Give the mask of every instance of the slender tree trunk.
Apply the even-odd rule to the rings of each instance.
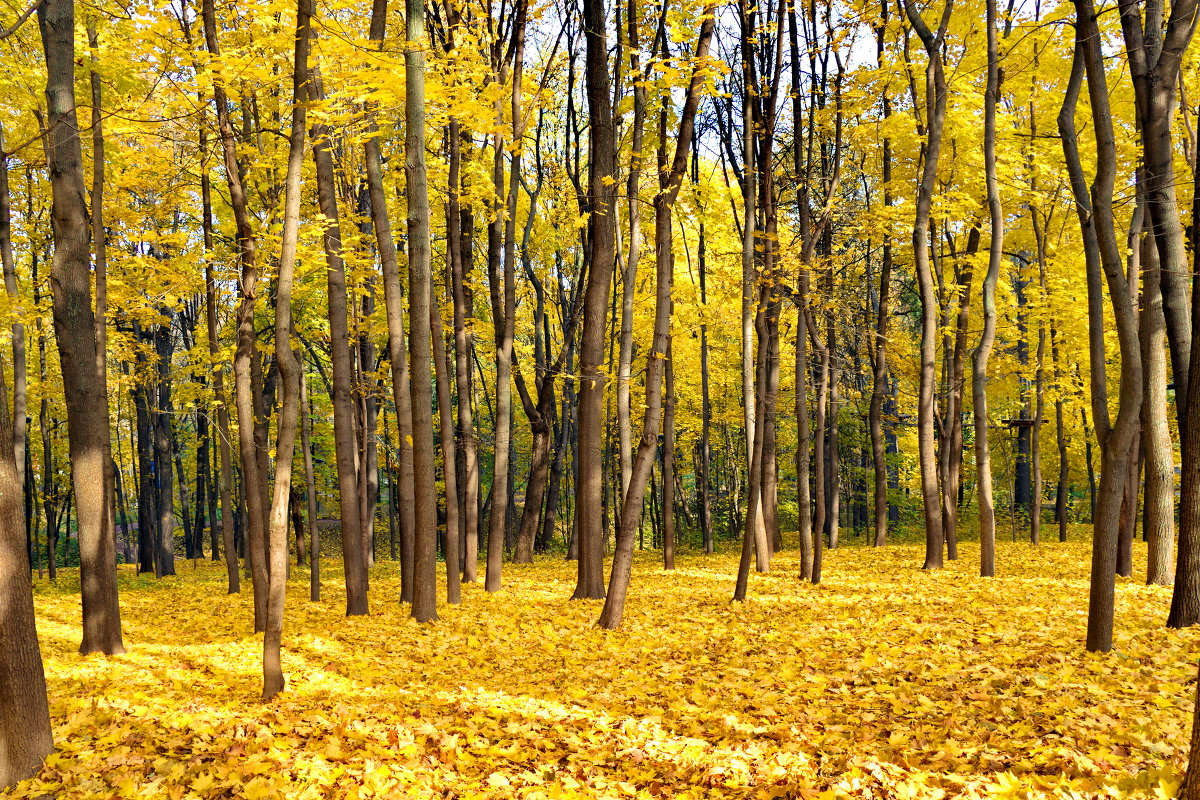
[[[254,309],[257,295],[258,271],[256,261],[256,243],[247,206],[247,199],[236,154],[236,144],[224,84],[218,74],[212,84],[227,183],[234,215],[241,273],[237,314],[237,343],[234,360],[235,403],[238,418],[241,483],[245,501],[245,545],[254,588],[255,631],[266,630],[267,571],[264,548],[266,521],[265,498],[259,490],[261,479],[259,473],[258,448],[254,438],[255,421],[252,364],[256,354],[256,334],[254,326]],[[214,0],[202,0],[203,24],[207,48],[212,57],[219,57]]]
[[[1116,158],[1106,79],[1095,11],[1091,0],[1076,0],[1076,41],[1072,75],[1059,118],[1059,128],[1083,237],[1088,280],[1089,326],[1093,420],[1102,449],[1102,469],[1094,525],[1087,642],[1087,650],[1105,652],[1111,649],[1115,584],[1116,541],[1129,449],[1136,431],[1142,398],[1142,372],[1134,309],[1120,257],[1114,225],[1112,203]],[[1107,282],[1120,344],[1121,368],[1119,410],[1115,424],[1110,425],[1104,370],[1105,366],[1101,275]],[[1082,170],[1073,119],[1078,93],[1086,71],[1097,153],[1097,171],[1089,192]]]
[[[631,575],[634,538],[642,513],[645,491],[656,456],[662,401],[663,378],[670,352],[671,297],[674,269],[672,209],[686,171],[703,76],[694,70],[686,93],[672,160],[668,171],[665,156],[666,108],[660,115],[659,138],[664,142],[659,159],[660,189],[654,200],[655,220],[656,298],[653,344],[647,360],[645,397],[646,405],[642,432],[630,482],[621,511],[611,577],[605,605],[599,621],[601,628],[614,629],[620,626]],[[705,62],[714,28],[713,7],[705,10],[696,48],[696,63]]]
[[[471,232],[465,229],[460,199],[461,187],[462,135],[459,121],[452,117],[449,124],[449,185],[447,211],[447,250],[452,286],[455,357],[455,382],[458,400],[457,429],[461,458],[457,463],[462,465],[459,503],[463,536],[462,563],[462,580],[471,582],[476,579],[478,548],[478,525],[479,471],[476,441],[472,416],[470,382],[470,363],[473,335],[467,323],[470,307],[466,289],[466,264],[464,244]]]
[[[926,72],[926,134],[923,171],[918,189],[912,239],[921,305],[922,328],[920,354],[921,367],[918,406],[918,439],[922,495],[924,509],[926,553],[923,569],[933,569],[942,567],[944,542],[940,504],[935,447],[935,373],[938,306],[930,261],[929,224],[943,133],[947,93],[941,50],[954,0],[946,0],[941,23],[936,33],[932,32],[921,17],[913,0],[903,0],[906,15],[925,47],[928,60]]]
[[[401,602],[412,602],[413,548],[416,519],[412,442],[413,438],[410,379],[404,334],[403,305],[396,245],[383,186],[383,165],[378,136],[371,136],[365,140],[365,175],[370,201],[372,221],[383,281],[388,332],[387,345],[397,423],[396,445],[400,490],[398,498],[401,554]],[[373,0],[369,37],[376,48],[382,48],[386,32],[387,0]]]
[[[171,361],[174,350],[171,321],[155,327],[153,338],[157,359],[155,367],[157,373],[156,386],[157,398],[153,405],[152,426],[154,477],[158,517],[155,546],[155,573],[158,578],[176,574],[174,563],[175,551],[174,478],[172,467],[173,449],[171,383]]]
[[[574,537],[578,554],[577,584],[572,599],[605,598],[603,567],[606,533],[601,520],[603,479],[602,458],[603,412],[606,380],[603,368],[606,318],[615,263],[616,212],[615,171],[616,142],[609,79],[603,5],[596,3],[583,3],[583,24],[586,49],[586,90],[590,119],[587,202],[588,218],[586,265],[587,273],[580,348],[580,383],[578,396],[576,449],[578,461],[575,484]]]
[[[710,389],[709,355],[707,323],[702,321],[700,325],[700,354],[702,409],[699,477],[701,497],[700,509],[703,547],[705,553],[714,553],[711,481],[711,434],[712,412]],[[706,282],[707,252],[706,232],[701,209],[700,215],[698,249],[698,261],[700,296],[702,311],[701,320],[707,320],[707,289]],[[699,177],[697,148],[693,144],[693,181],[698,183]]]
[[[411,380],[415,512],[412,617],[421,623],[437,620],[436,585],[437,508],[432,415],[433,391],[431,368],[431,315],[438,312],[432,306],[432,283],[430,241],[430,218],[425,157],[425,105],[424,0],[407,0],[405,56],[406,98],[405,171],[407,186],[408,216],[409,315],[411,330],[409,345]],[[451,457],[447,462],[448,470],[454,466]]]
[[[311,125],[312,149],[316,175],[318,204],[325,221],[323,241],[327,265],[327,288],[329,312],[335,456],[338,477],[342,543],[347,597],[346,612],[348,616],[368,614],[366,558],[362,545],[358,483],[360,479],[355,466],[351,361],[347,313],[347,295],[335,177],[330,138],[332,132],[324,122]],[[309,97],[316,102],[324,98],[319,72],[315,68],[310,71]],[[389,308],[389,331],[391,313]]]
[[[663,481],[662,485],[663,546],[664,570],[675,570],[676,525],[675,520],[676,498],[675,494],[676,476],[675,443],[675,416],[674,371],[672,336],[668,334],[665,371],[665,394],[663,418],[664,436],[662,462]]]
[[[237,552],[234,539],[232,490],[231,479],[230,424],[224,384],[224,371],[218,360],[219,351],[216,306],[216,285],[211,257],[206,257],[205,267],[206,306],[208,347],[213,379],[213,390],[216,406],[218,437],[218,450],[220,462],[219,475],[222,547],[224,551],[227,574],[227,594],[240,593],[240,576]],[[211,186],[207,168],[201,178],[203,213],[202,219],[205,253],[212,253],[212,226]]]
[[[458,490],[457,449],[451,399],[450,365],[446,349],[442,320],[436,296],[431,296],[430,311],[431,329],[437,393],[445,495],[446,522],[445,551],[447,587],[447,602],[454,604],[461,603],[461,557],[460,546],[462,541]]]
[[[292,305],[302,188],[309,49],[313,0],[297,0],[293,71],[293,99],[285,190],[283,226],[275,303],[275,354],[281,387],[282,401],[277,428],[275,472],[268,531],[267,552],[269,570],[267,622],[263,648],[263,700],[269,700],[282,691],[285,684],[281,660],[282,638],[288,564],[288,520],[292,494],[292,470],[298,418],[300,413],[301,367],[293,352],[291,340],[293,326]]]
[[[811,575],[812,583],[819,584],[822,576],[823,556],[826,539],[828,505],[827,501],[828,485],[826,474],[828,463],[826,456],[827,444],[826,425],[829,395],[830,359],[829,351],[826,347],[820,346],[820,366],[816,389],[816,408],[814,418],[814,459],[813,484],[815,488],[814,496],[813,535],[813,557]],[[814,344],[819,346],[819,341],[814,337]],[[809,333],[816,329],[814,324]]]
[[[887,472],[883,423],[883,407],[887,388],[888,364],[887,360],[888,328],[890,309],[891,276],[893,264],[892,240],[889,233],[884,233],[879,281],[878,309],[876,317],[872,392],[869,413],[869,422],[874,480],[874,546],[884,546],[887,539]],[[892,205],[891,183],[892,177],[891,137],[884,137],[882,143],[882,179],[884,183],[884,211]],[[883,62],[889,3],[884,0],[881,4],[881,23],[877,28],[877,61],[881,67]],[[885,121],[891,117],[891,105],[888,89],[885,85],[882,97],[882,116]]]
[[[640,180],[644,142],[644,122],[647,93],[641,78],[638,7],[636,0],[629,0],[627,13],[631,79],[633,83],[633,113],[630,166],[627,182],[627,214],[629,218],[629,242],[622,277],[622,294],[619,353],[617,376],[617,403],[620,457],[621,491],[620,502],[624,501],[633,469],[633,445],[630,380],[633,357],[633,328],[636,279],[641,249],[640,219],[641,215]]]

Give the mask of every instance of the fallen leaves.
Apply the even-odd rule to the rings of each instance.
[[[372,616],[346,619],[332,561],[323,604],[308,603],[306,572],[294,570],[285,634],[286,692],[268,706],[257,702],[262,642],[248,633],[251,597],[222,594],[223,569],[206,564],[156,584],[122,573],[126,655],[78,657],[78,599],[67,587],[38,586],[37,606],[58,749],[40,773],[4,797],[356,798],[959,797],[1170,797],[1183,773],[1200,633],[1163,629],[1170,590],[1119,579],[1115,653],[1085,654],[1087,545],[1001,545],[999,579],[975,578],[977,552],[965,544],[963,558],[939,573],[921,572],[915,547],[846,548],[826,553],[826,582],[818,588],[796,580],[793,553],[777,555],[771,574],[753,576],[750,601],[728,605],[735,556],[682,555],[676,573],[663,573],[651,553],[638,561],[624,629],[611,633],[594,628],[599,603],[569,600],[575,568],[555,558],[507,569],[505,589],[496,597],[467,584],[462,607],[441,607],[441,622],[422,628],[398,604],[395,565],[382,562],[372,575]]]

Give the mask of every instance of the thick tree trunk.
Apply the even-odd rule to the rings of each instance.
[[[1143,443],[1146,455],[1144,522],[1143,527],[1148,546],[1146,583],[1150,585],[1170,585],[1173,577],[1171,566],[1174,542],[1174,482],[1173,447],[1168,422],[1166,340],[1156,251],[1151,240],[1145,239],[1142,245],[1144,266],[1141,323],[1142,356],[1144,367],[1144,399],[1142,411]]]
[[[22,488],[17,478],[13,443],[14,425],[9,413],[3,369],[0,367],[0,609],[0,640],[5,644],[0,650],[0,790],[33,775],[53,748],[46,684],[37,637],[31,580],[25,545],[26,532],[22,504]]]
[[[72,479],[78,504],[83,622],[81,653],[101,652],[109,654],[123,652],[117,590],[115,539],[108,510],[111,504],[106,492],[108,426],[107,389],[96,369],[98,356],[90,282],[88,214],[84,202],[84,186],[74,89],[74,0],[50,0],[41,4],[37,13],[47,69],[47,123],[46,146],[53,201],[52,225],[54,252],[51,273],[53,313],[68,414],[68,432]]]

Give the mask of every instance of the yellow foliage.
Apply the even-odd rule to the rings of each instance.
[[[206,562],[158,583],[121,569],[127,654],[111,658],[77,656],[79,603],[69,574],[57,588],[41,583],[36,600],[58,750],[37,777],[0,796],[11,798],[373,798],[708,798],[1171,797],[1183,771],[1200,633],[1163,629],[1170,590],[1119,580],[1115,652],[1104,656],[1085,653],[1088,545],[1000,545],[1000,578],[976,578],[978,549],[967,543],[961,560],[940,572],[921,572],[915,546],[829,551],[821,587],[798,582],[793,551],[779,554],[769,575],[754,576],[749,602],[729,605],[735,556],[681,556],[677,572],[663,573],[654,553],[640,557],[623,630],[609,633],[594,627],[598,603],[569,600],[575,566],[555,558],[507,571],[504,591],[488,596],[478,584],[465,586],[462,607],[442,606],[437,624],[418,626],[398,603],[397,569],[382,562],[372,577],[372,616],[344,619],[335,562],[326,565],[326,601],[308,602],[306,570],[294,569],[285,634],[286,692],[268,706],[259,703],[261,641],[249,633],[250,595],[225,596],[222,569]]]

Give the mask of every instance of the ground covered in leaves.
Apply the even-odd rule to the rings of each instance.
[[[4,797],[289,798],[942,797],[969,796],[1172,797],[1184,767],[1200,633],[1164,630],[1170,591],[1119,578],[1115,652],[1103,656],[1084,653],[1089,546],[1072,544],[1000,544],[998,579],[978,579],[978,548],[965,544],[961,560],[938,572],[922,572],[919,546],[847,547],[826,554],[825,581],[819,588],[797,581],[795,553],[777,555],[771,574],[753,576],[748,603],[730,605],[736,555],[682,555],[675,573],[663,573],[654,553],[638,560],[623,631],[598,631],[599,601],[570,601],[575,565],[549,558],[531,566],[505,565],[505,589],[489,597],[479,585],[466,586],[461,607],[440,606],[440,622],[418,627],[398,603],[398,575],[384,562],[373,572],[371,617],[345,619],[335,563],[327,564],[324,603],[307,601],[307,570],[294,569],[285,632],[287,692],[269,705],[259,703],[261,638],[250,634],[250,595],[225,596],[221,568],[181,562],[179,576],[158,582],[121,569],[126,655],[80,658],[77,583],[38,584],[36,597],[57,748],[40,774]]]

